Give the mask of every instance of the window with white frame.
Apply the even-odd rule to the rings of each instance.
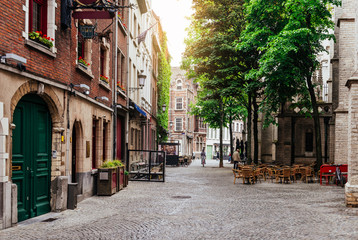
[[[55,52],[55,48],[53,47],[55,39],[55,32],[56,28],[55,21],[55,17],[56,13],[55,10],[57,6],[56,0],[28,0],[24,6],[23,4],[23,9],[25,12],[25,29],[21,35],[26,39],[34,40],[40,36],[35,37],[32,33],[37,32],[43,38],[47,39],[46,43],[41,41],[40,46],[44,45],[51,48],[47,43],[52,43],[52,52]]]
[[[178,131],[182,131],[183,127],[183,119],[181,118],[177,118],[175,119],[176,125],[175,130]]]
[[[183,98],[176,98],[176,110],[182,110],[183,108]]]

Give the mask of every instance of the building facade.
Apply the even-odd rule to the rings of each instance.
[[[336,41],[331,50],[333,52],[332,65],[332,98],[334,109],[335,124],[334,155],[334,162],[338,164],[348,163],[348,181],[345,186],[346,204],[349,206],[358,207],[358,162],[357,157],[358,151],[356,146],[358,133],[357,129],[358,123],[357,115],[358,77],[358,59],[357,55],[358,45],[358,37],[357,33],[358,27],[357,21],[358,13],[358,8],[356,2],[352,0],[343,0],[341,7],[335,7],[335,31]]]
[[[68,189],[70,185],[75,187],[77,194],[73,197],[79,201],[96,194],[97,170],[105,160],[116,158],[125,162],[128,148],[155,149],[156,113],[156,82],[153,68],[157,60],[152,58],[161,47],[153,48],[153,34],[149,34],[141,43],[137,36],[156,22],[150,10],[150,1],[139,1],[122,0],[117,3],[123,7],[113,15],[106,11],[97,11],[95,17],[87,10],[70,9],[72,1],[48,0],[31,0],[6,2],[0,6],[0,16],[6,24],[0,26],[0,83],[2,87],[0,91],[0,229],[9,227],[17,222],[49,212],[67,209]],[[147,81],[144,87],[139,86],[138,79],[144,75]],[[127,6],[133,2],[139,8],[132,9]],[[96,32],[94,36],[86,35],[92,31]]]
[[[196,91],[197,85],[193,83],[193,79],[188,79],[185,75],[186,72],[178,67],[172,67],[172,76],[170,86],[169,116],[169,141],[174,141],[179,143],[179,155],[183,156],[185,155],[192,156],[195,148],[197,145],[195,141],[199,140],[199,147],[202,147],[205,140],[204,128],[203,124],[195,126],[201,121],[199,119],[195,119],[194,115],[189,114],[190,110],[190,104],[195,102]]]

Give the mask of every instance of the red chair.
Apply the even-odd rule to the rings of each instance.
[[[329,165],[325,164],[320,167],[320,183],[322,186],[322,177],[324,177],[326,181],[326,185],[329,185],[329,178],[332,177],[336,176],[336,166],[332,165]]]

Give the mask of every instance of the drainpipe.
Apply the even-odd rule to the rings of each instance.
[[[126,168],[127,171],[129,171],[129,165],[128,146],[128,142],[129,136],[128,138],[129,132],[129,104],[130,100],[129,95],[129,70],[131,66],[129,66],[129,42],[130,30],[131,26],[129,20],[128,22],[128,27],[127,29],[128,33],[126,37],[127,39],[127,60],[126,75],[127,85],[126,83],[127,91],[127,98],[126,105],[127,109],[128,109],[126,113],[125,130],[125,143],[124,156]],[[124,19],[129,19],[131,8],[128,8],[128,16]],[[128,162],[127,160],[128,158]]]
[[[71,181],[72,178],[69,177],[70,175],[70,170],[69,172],[70,166],[70,161],[69,157],[70,149],[70,116],[69,112],[70,98],[70,92],[67,92],[67,104],[66,109],[67,121],[66,138],[66,168],[65,173],[67,177],[68,175],[68,180]],[[66,95],[66,91],[64,91],[64,95]]]
[[[117,70],[118,62],[118,37],[117,39],[118,33],[117,35],[118,28],[118,24],[117,13],[115,17],[114,34],[114,41],[113,45],[114,51],[114,60],[112,63],[112,73],[114,69],[114,80],[112,84],[112,90],[113,88],[112,95],[113,100],[112,98],[113,115],[112,119],[113,129],[113,149],[112,153],[113,159],[116,159],[117,155],[117,148],[116,150],[117,144],[117,90],[116,83],[118,80],[118,68]],[[118,1],[116,0],[116,4],[118,4]]]

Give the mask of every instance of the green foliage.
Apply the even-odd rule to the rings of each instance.
[[[45,35],[47,34],[42,34],[42,32],[38,31],[34,31],[36,32],[31,32],[29,33],[29,37],[32,41],[33,40],[37,41],[43,45],[44,45],[49,48],[53,47],[53,43],[54,39],[47,36]]]
[[[186,48],[181,68],[187,70],[189,78],[195,78],[199,85],[198,97],[195,105],[192,105],[192,113],[201,117],[208,123],[210,127],[217,128],[221,126],[227,126],[230,120],[228,116],[232,116],[232,120],[241,118],[245,115],[245,111],[241,111],[245,105],[246,95],[243,90],[242,81],[243,77],[241,73],[244,68],[243,64],[244,60],[242,56],[236,51],[235,45],[235,41],[240,35],[243,25],[243,0],[220,0],[216,1],[206,0],[194,0],[193,3],[195,11],[190,28],[188,30],[188,36],[185,40]],[[224,122],[222,122],[222,114],[224,114]],[[232,106],[237,106],[236,111]]]
[[[118,159],[112,161],[114,165],[115,166],[119,167],[123,167],[125,165],[120,161],[122,160],[116,160]]]
[[[161,44],[162,50],[159,55],[158,78],[157,86],[158,90],[158,108],[159,110],[157,114],[157,121],[158,125],[157,136],[158,142],[163,142],[167,140],[168,120],[169,98],[170,83],[171,75],[170,57],[167,57],[167,39],[165,33],[163,40]],[[167,106],[166,111],[162,113],[162,107],[164,104]]]
[[[117,159],[113,160],[107,160],[99,167],[102,168],[111,168],[122,167],[125,165],[120,161],[122,160],[118,160]]]
[[[101,168],[115,168],[116,166],[113,161],[109,160],[105,161],[100,167]]]

